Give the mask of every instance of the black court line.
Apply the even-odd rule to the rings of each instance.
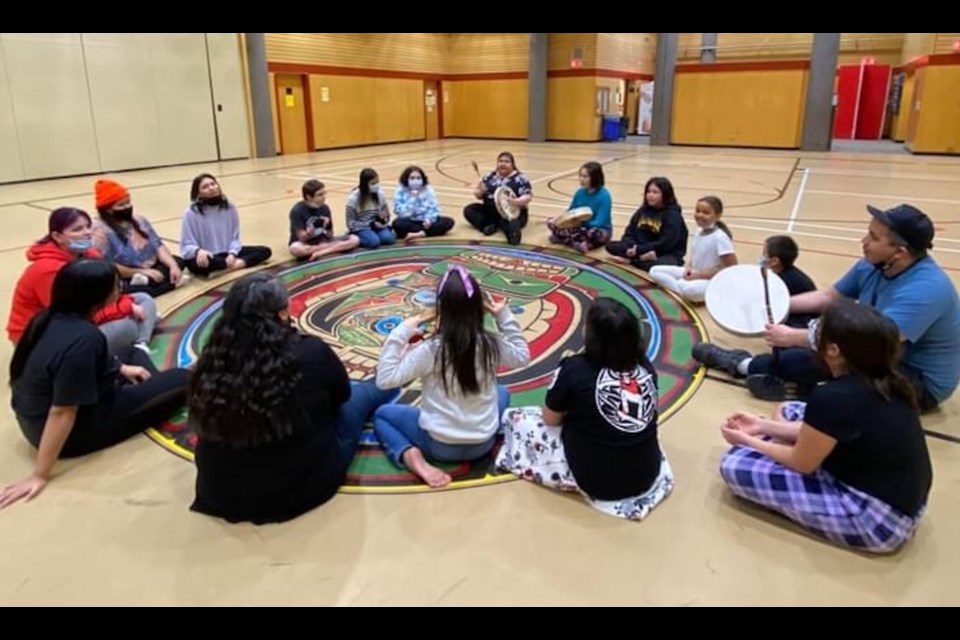
[[[732,386],[735,386],[741,388],[746,389],[746,385],[743,383],[734,379],[720,376],[716,376],[709,373],[706,373],[704,377],[705,379],[715,381]]]
[[[938,439],[955,444],[960,444],[960,437],[955,436],[934,431],[930,430],[924,429],[924,433],[929,437]]]
[[[311,169],[348,162],[362,163],[369,160],[388,158],[400,154],[394,151],[362,156],[357,158],[320,159],[308,162],[268,168],[262,167],[233,171],[225,170],[217,174],[218,179],[262,174],[267,177],[272,173],[281,173],[303,169]],[[49,181],[110,175],[120,176],[130,173],[204,165],[210,165],[241,161],[254,162],[258,160],[269,160],[283,155],[273,157],[257,158],[252,157],[226,160],[208,160],[195,162],[134,168],[112,171],[101,171],[48,178],[5,183],[0,186],[35,183]],[[23,201],[1,202],[0,206],[26,205],[58,199],[79,198],[89,197],[93,192],[89,190],[79,193],[73,193],[45,198],[37,198]],[[190,183],[194,178],[187,179],[174,179],[154,182],[128,187],[131,191]],[[348,147],[341,149],[331,149],[309,152],[309,154],[337,151],[347,151],[363,147]],[[411,144],[421,141],[406,141],[395,143],[383,143],[369,146],[381,146]],[[457,145],[449,145],[444,151],[458,147],[469,147],[469,142]],[[419,152],[422,150],[410,150]]]

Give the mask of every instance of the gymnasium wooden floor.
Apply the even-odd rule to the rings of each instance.
[[[733,501],[716,472],[725,445],[718,428],[721,417],[740,408],[769,413],[771,405],[751,400],[743,389],[707,379],[688,404],[662,426],[661,439],[677,477],[677,490],[643,523],[629,523],[595,512],[579,501],[520,481],[428,495],[339,495],[327,505],[281,526],[231,525],[187,511],[193,496],[194,468],[141,435],[105,452],[58,464],[56,478],[36,501],[0,512],[0,605],[793,605],[957,605],[960,564],[960,394],[923,422],[927,429],[948,436],[928,438],[936,475],[928,513],[915,539],[896,557],[869,557],[830,547],[778,519]],[[477,238],[460,216],[476,178],[469,160],[491,170],[500,149],[512,150],[534,187],[531,223],[524,235],[525,244],[546,243],[544,219],[565,209],[576,186],[576,169],[587,160],[602,161],[615,204],[615,233],[619,235],[642,196],[644,181],[655,174],[671,178],[688,218],[699,195],[716,194],[724,200],[741,262],[755,262],[765,236],[791,231],[801,246],[800,266],[822,286],[830,286],[860,254],[859,242],[868,222],[866,203],[887,207],[905,201],[924,209],[937,223],[934,258],[960,283],[960,158],[649,147],[626,144],[540,144],[456,139],[353,149],[267,159],[127,172],[113,176],[132,189],[135,210],[148,216],[163,236],[177,238],[191,178],[202,170],[218,175],[226,194],[239,205],[244,241],[273,246],[275,262],[286,260],[287,213],[306,177],[326,181],[339,229],[345,197],[365,165],[376,168],[389,192],[403,167],[413,162],[425,168],[446,212],[459,221],[453,237]],[[47,211],[68,204],[93,212],[93,176],[0,186],[0,218],[5,222],[0,247],[0,317],[7,319],[11,289],[25,265],[24,248],[44,234]],[[0,411],[0,483],[16,480],[30,472],[33,456],[7,407]],[[720,331],[701,310],[711,338],[720,344],[762,349],[761,342],[734,338]],[[196,278],[185,288],[159,300],[164,311],[212,284]],[[0,340],[3,406],[10,406],[6,370],[12,348]]]

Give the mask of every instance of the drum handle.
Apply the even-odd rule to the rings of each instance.
[[[775,323],[771,305],[767,266],[761,266],[761,275],[763,283],[765,307],[768,323],[773,324]]]

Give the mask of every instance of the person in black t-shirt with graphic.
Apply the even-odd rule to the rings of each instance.
[[[126,365],[109,353],[106,337],[91,320],[95,311],[118,298],[120,290],[119,274],[112,263],[99,259],[81,258],[65,265],[54,278],[50,306],[33,317],[18,343],[10,364],[13,409],[24,437],[38,450],[33,472],[29,477],[0,491],[0,509],[24,498],[29,501],[42,491],[48,482],[55,462],[60,458],[79,456],[111,446],[160,423],[183,405],[189,373],[181,368],[158,373],[147,355],[133,347],[124,355]]]
[[[833,379],[815,390],[801,418],[796,422],[774,421],[742,413],[733,414],[721,426],[722,435],[733,447],[722,460],[720,473],[734,494],[778,512],[838,545],[879,553],[893,552],[911,538],[922,517],[932,482],[932,469],[912,384],[896,370],[901,351],[898,328],[892,321],[873,308],[842,299],[834,302],[820,319],[817,356],[828,366]]]
[[[658,410],[657,374],[646,355],[637,318],[621,302],[601,297],[594,302],[586,316],[585,353],[565,358],[548,392],[542,413],[528,409],[508,410],[504,417],[505,441],[497,460],[499,466],[534,482],[563,490],[579,490],[587,496],[593,506],[612,515],[640,520],[673,489],[673,476],[657,438]]]
[[[290,224],[289,250],[292,255],[301,260],[314,260],[329,254],[348,251],[360,245],[358,236],[349,234],[338,237],[334,236],[334,232],[331,212],[326,203],[326,190],[324,184],[318,180],[310,179],[302,185],[302,200],[293,206],[289,214]]]

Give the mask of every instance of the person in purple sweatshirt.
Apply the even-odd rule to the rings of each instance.
[[[234,205],[227,200],[214,176],[205,173],[197,176],[192,182],[190,195],[191,203],[184,213],[181,229],[181,254],[189,270],[196,275],[207,276],[216,271],[241,269],[254,266],[268,260],[272,253],[268,246],[243,246],[240,241],[238,212]]]

